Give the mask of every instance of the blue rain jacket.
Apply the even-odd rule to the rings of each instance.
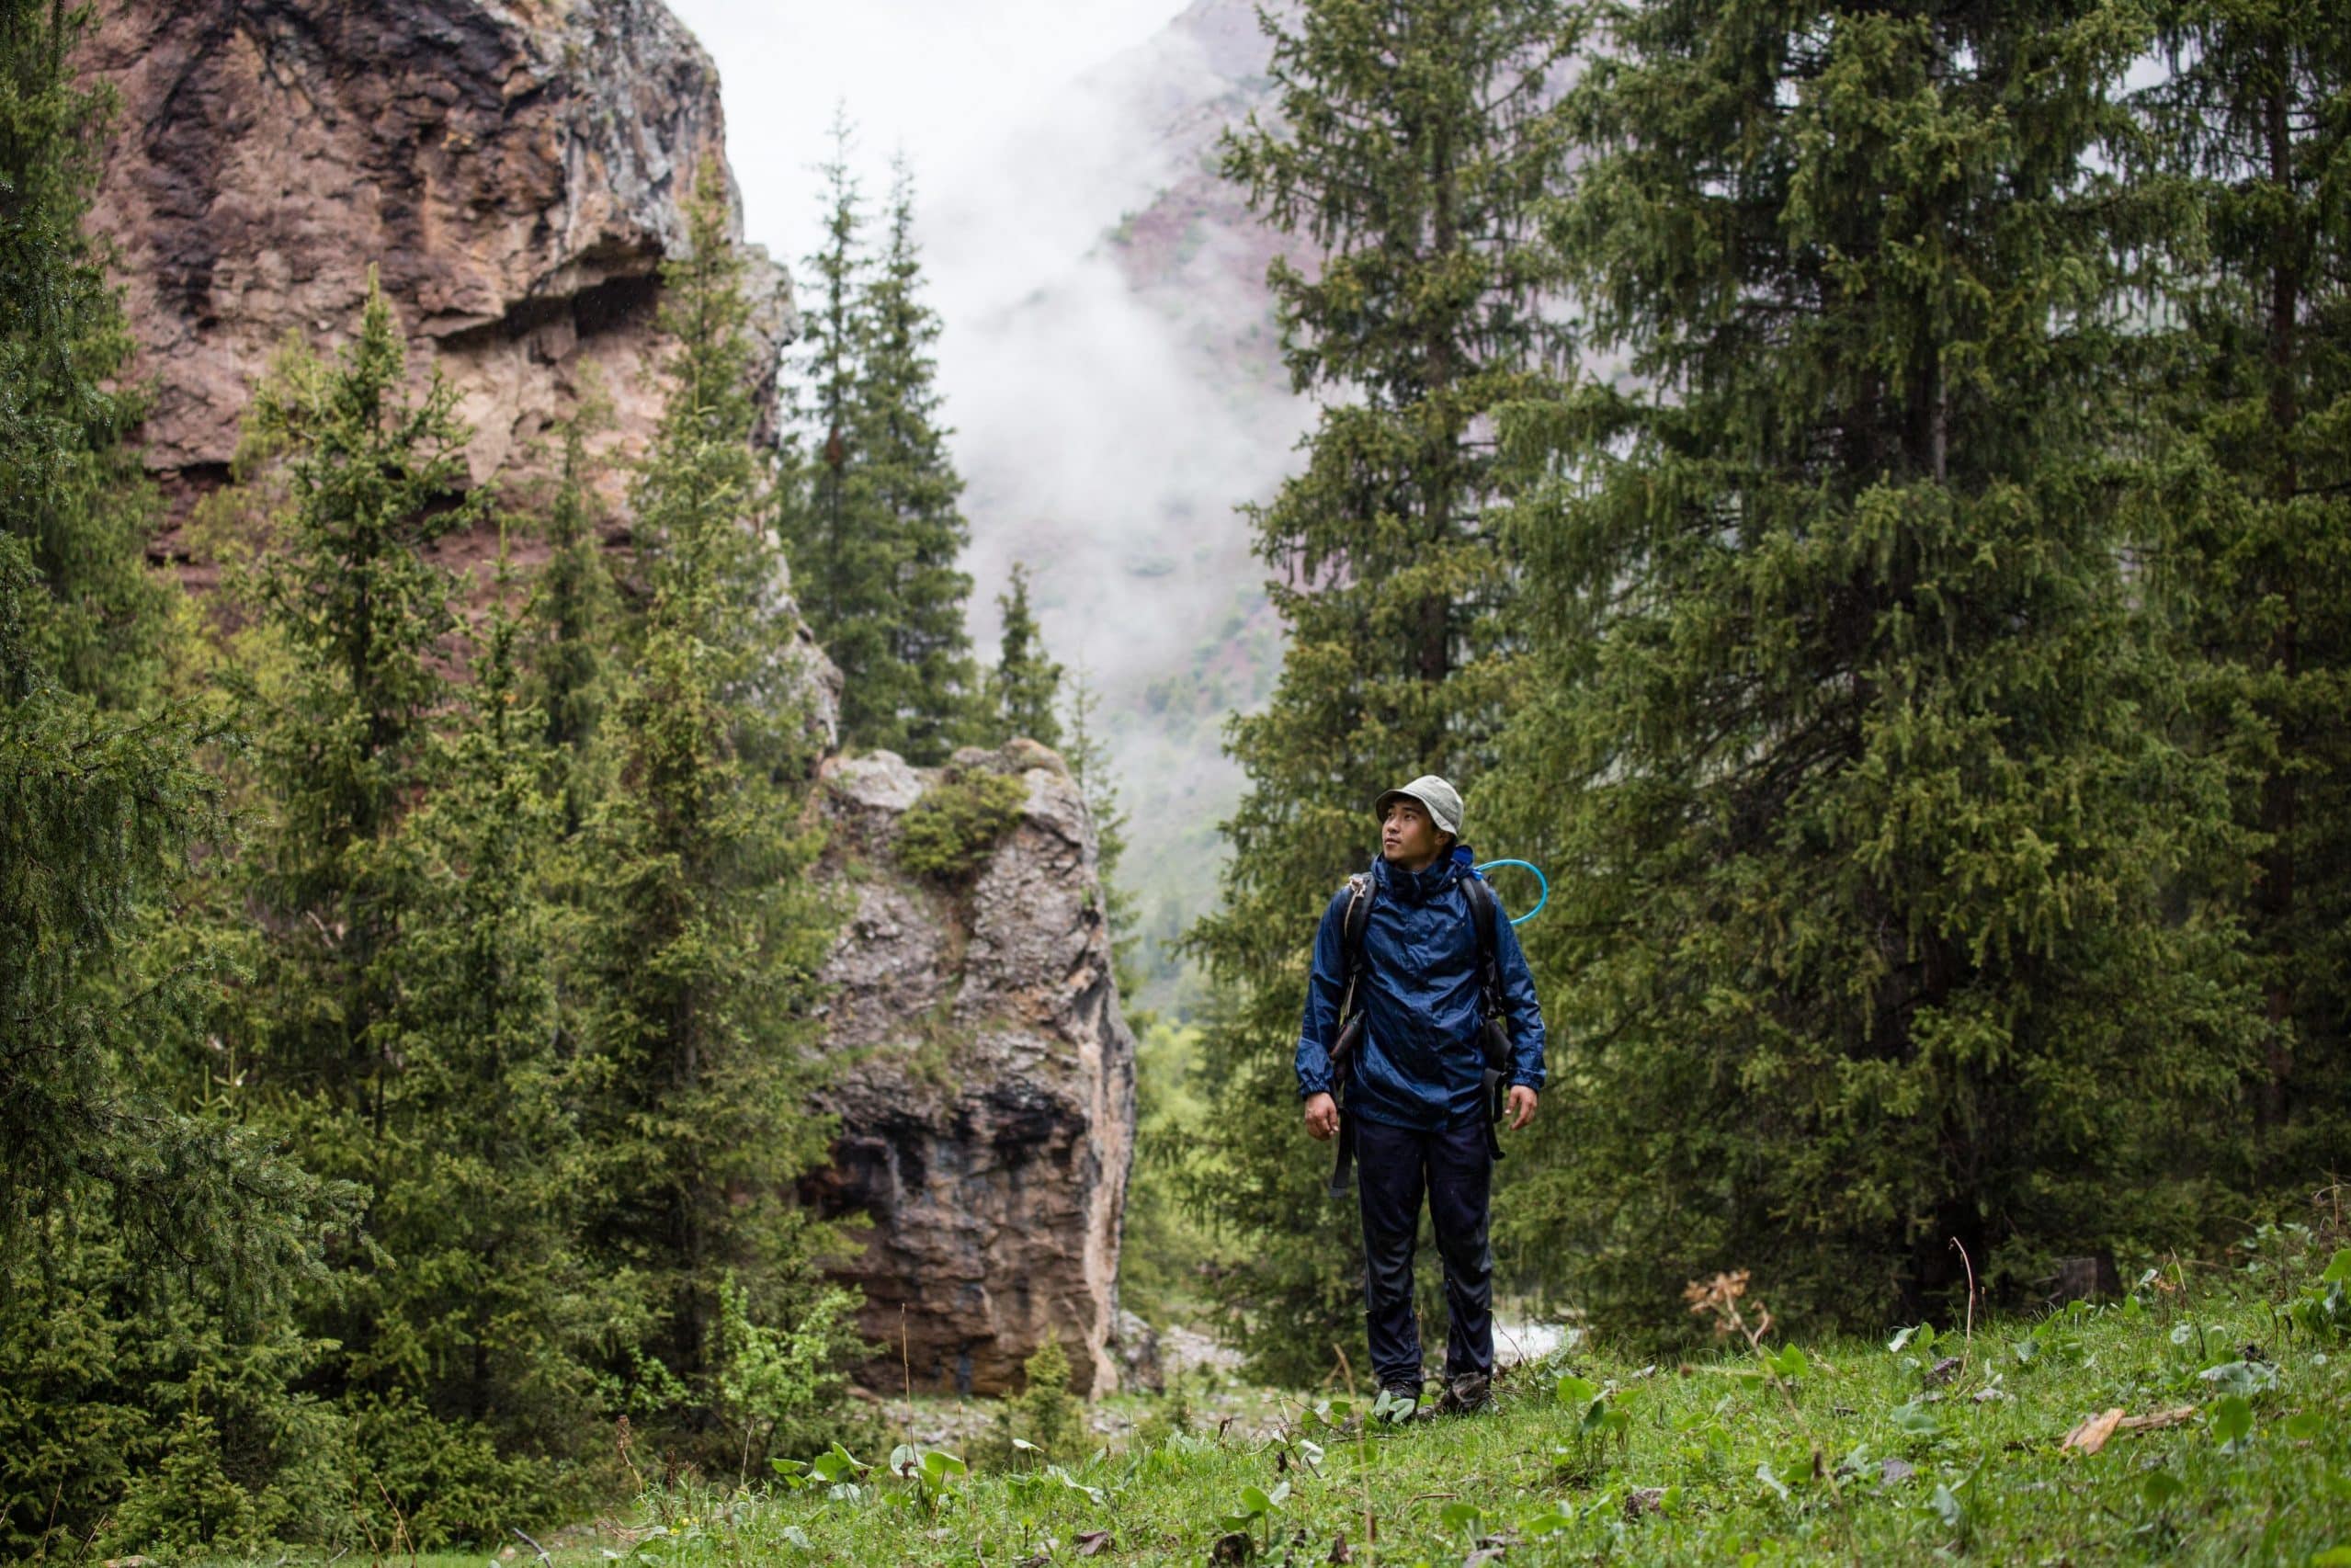
[[[1446,1130],[1482,1118],[1482,1021],[1476,929],[1462,881],[1476,875],[1468,846],[1460,846],[1417,874],[1376,858],[1370,871],[1374,886],[1356,992],[1367,1024],[1355,1052],[1345,1098],[1348,1114],[1379,1123],[1422,1131]],[[1329,1052],[1337,1037],[1345,986],[1344,925],[1349,890],[1343,886],[1328,904],[1318,931],[1295,1063],[1300,1097],[1335,1091]],[[1495,952],[1513,1047],[1509,1082],[1540,1090],[1546,1080],[1544,1024],[1523,952],[1504,911],[1496,911]]]

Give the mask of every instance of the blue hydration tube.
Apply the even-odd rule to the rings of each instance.
[[[1525,860],[1505,858],[1490,861],[1476,866],[1472,869],[1481,874],[1493,868],[1509,866],[1523,868],[1536,875],[1540,888],[1540,895],[1535,906],[1520,915],[1512,918],[1510,923],[1515,926],[1524,923],[1540,912],[1547,903],[1549,894],[1548,881],[1539,869]]]

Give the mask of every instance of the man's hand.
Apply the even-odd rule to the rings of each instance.
[[[1308,1133],[1317,1141],[1328,1141],[1336,1134],[1339,1124],[1339,1112],[1333,1096],[1328,1093],[1317,1093],[1308,1096],[1303,1103],[1304,1119]]]
[[[1507,1102],[1510,1130],[1516,1131],[1525,1128],[1536,1115],[1539,1096],[1534,1089],[1522,1084],[1509,1087]]]

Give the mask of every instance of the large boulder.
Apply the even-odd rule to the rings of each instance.
[[[1119,1225],[1134,1138],[1134,1041],[1119,1010],[1097,872],[1096,835],[1078,787],[1056,755],[1021,740],[997,752],[962,751],[947,770],[914,769],[889,752],[827,761],[820,788],[833,833],[823,868],[842,905],[845,922],[825,977],[835,988],[824,1037],[846,1068],[823,1099],[841,1120],[835,1162],[808,1189],[822,1210],[871,1215],[861,1255],[842,1272],[866,1292],[863,1332],[888,1350],[864,1375],[870,1386],[895,1391],[907,1367],[917,1387],[991,1395],[1019,1388],[1021,1363],[1050,1335],[1070,1351],[1075,1388],[1096,1393],[1113,1390]],[[969,789],[982,777],[1004,779],[1011,818],[966,870],[909,870],[903,839],[908,813],[937,792]]]

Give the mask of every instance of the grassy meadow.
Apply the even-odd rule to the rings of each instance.
[[[1795,1346],[1763,1327],[1765,1306],[1731,1278],[1694,1291],[1694,1310],[1723,1329],[1706,1352],[1660,1360],[1588,1345],[1510,1370],[1487,1414],[1369,1427],[1346,1392],[1287,1396],[1262,1390],[1111,1403],[1124,1435],[1055,1454],[982,1435],[970,1453],[924,1446],[815,1455],[755,1485],[651,1488],[628,1514],[548,1542],[550,1562],[723,1565],[784,1562],[1038,1565],[1074,1562],[1453,1564],[1905,1562],[2351,1564],[2351,1360],[2345,1360],[2351,1249],[2327,1254],[2293,1230],[2269,1233],[2227,1269],[2175,1265],[2147,1273],[2122,1301]],[[539,1560],[530,1545],[415,1558],[437,1565]]]

